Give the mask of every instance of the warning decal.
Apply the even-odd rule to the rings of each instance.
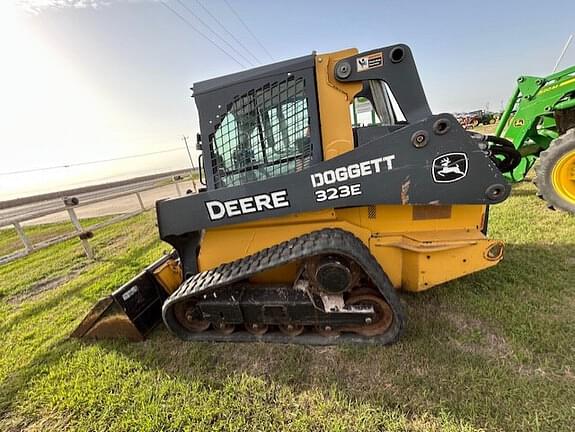
[[[357,59],[357,72],[362,72],[371,69],[383,66],[383,52],[377,52]]]

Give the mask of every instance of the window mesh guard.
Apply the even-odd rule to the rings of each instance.
[[[211,158],[215,187],[218,188],[239,185],[299,171],[309,166],[312,158],[312,146],[310,138],[310,122],[307,99],[305,93],[305,79],[290,77],[283,81],[271,83],[235,98],[227,107],[227,112],[215,132],[210,138],[211,146]]]

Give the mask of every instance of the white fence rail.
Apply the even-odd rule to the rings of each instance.
[[[182,196],[182,184],[191,180],[179,180],[165,185],[159,185],[147,186],[105,196],[82,201],[75,197],[62,197],[62,204],[52,208],[35,212],[31,211],[25,214],[0,220],[0,229],[13,227],[22,243],[23,249],[0,256],[0,265],[7,263],[28,255],[33,252],[76,237],[80,241],[86,256],[90,259],[94,259],[94,252],[89,241],[94,235],[94,231],[119,222],[134,216],[152,208],[153,206],[146,207],[142,197],[142,193],[163,187],[173,185],[175,189],[173,194],[169,193],[169,197]],[[137,203],[137,209],[123,213],[117,214],[102,222],[85,227],[84,228],[77,214],[77,209],[104,202],[127,197],[133,195]],[[32,221],[54,215],[60,213],[67,213],[68,218],[72,225],[73,231],[34,243],[26,232],[24,224],[28,224]],[[195,181],[191,179],[192,189],[185,192],[197,192]]]

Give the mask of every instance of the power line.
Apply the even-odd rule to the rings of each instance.
[[[162,0],[160,0],[160,4],[161,4],[178,17],[186,24],[205,39],[211,43],[217,48],[239,65],[243,68],[247,67],[212,39],[206,35],[192,24],[192,23],[179,13]]]
[[[196,0],[196,2],[226,33],[240,46],[251,56],[260,64],[264,63],[247,47],[232,33],[228,30],[216,16],[205,6],[203,4],[200,0]]]
[[[159,151],[139,154],[106,159],[74,163],[67,164],[55,166],[36,168],[31,169],[0,173],[0,175],[11,175],[28,173],[33,172],[44,171],[56,169],[67,168],[78,166],[82,166],[102,163],[121,160],[136,158],[165,153],[177,151],[183,151],[185,148],[179,147]]]
[[[257,37],[250,29],[240,16],[230,4],[228,0],[224,0],[224,1],[228,7],[234,14],[244,27],[256,41],[265,52],[270,58],[273,62],[274,58],[273,57]]]
[[[251,60],[246,57],[240,52],[232,45],[226,40],[211,28],[209,24],[208,24],[200,17],[196,14],[181,0],[175,0],[187,11],[197,20],[206,27],[218,38],[245,61],[252,66],[256,66]]]

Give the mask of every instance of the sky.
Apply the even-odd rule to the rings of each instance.
[[[354,46],[362,51],[401,42],[411,46],[433,112],[453,112],[487,108],[498,111],[510,95],[518,75],[545,75],[550,73],[570,33],[575,33],[575,2],[555,0],[552,8],[543,7],[541,1],[404,1],[220,0],[0,0],[0,200],[190,167],[182,136],[188,136],[192,145],[199,126],[190,88],[195,82],[260,65],[317,52],[330,52]],[[559,67],[575,64],[574,42]],[[226,54],[194,29],[216,41]]]

